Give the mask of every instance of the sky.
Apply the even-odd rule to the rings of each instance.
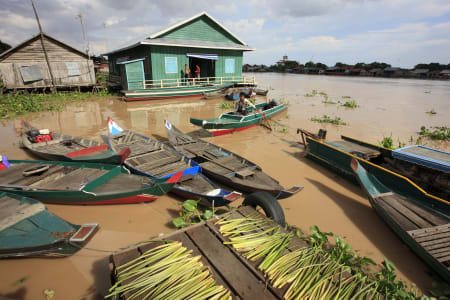
[[[359,62],[387,62],[393,66],[410,68],[419,63],[438,62],[444,64],[450,63],[450,0],[245,0],[230,0],[224,1],[200,0],[34,0],[45,32],[81,50],[86,50],[78,15],[82,14],[91,53],[100,54],[140,40],[160,30],[203,11],[207,12],[255,50],[244,54],[244,63],[272,65],[284,55],[301,63],[312,61],[333,65],[337,62],[352,64]],[[0,0],[0,40],[13,46],[39,32],[29,0]]]

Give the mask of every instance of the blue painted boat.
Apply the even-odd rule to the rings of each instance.
[[[62,257],[72,255],[83,247],[95,233],[98,227],[98,223],[92,223],[81,225],[75,225],[64,220],[49,212],[44,204],[36,200],[26,197],[10,193],[0,192],[0,258],[23,257]]]
[[[450,153],[436,149],[420,145],[413,145],[397,149],[392,151],[392,157],[421,165],[439,170],[450,173]]]
[[[361,186],[366,193],[372,206],[378,214],[401,239],[426,263],[448,283],[450,280],[450,257],[448,253],[448,242],[450,239],[450,219],[447,214],[442,214],[427,203],[413,196],[401,196],[409,194],[405,191],[401,194],[396,192],[382,183],[377,177],[368,170],[366,170],[356,158],[352,158],[351,167],[355,175]]]
[[[216,207],[226,205],[235,200],[241,197],[240,193],[223,190],[202,174],[202,168],[193,160],[187,158],[170,146],[130,130],[124,130],[119,126],[110,118],[108,118],[108,141],[110,148],[114,151],[119,152],[124,148],[130,148],[131,153],[124,162],[125,166],[135,173],[153,178],[167,178],[178,172],[183,172],[181,179],[173,187],[171,191],[176,194],[184,198],[197,200],[201,200],[203,204],[212,205]]]

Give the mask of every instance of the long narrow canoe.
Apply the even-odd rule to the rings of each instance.
[[[32,127],[30,123],[23,121],[22,124],[24,129],[22,135],[22,145],[33,154],[45,160],[83,162],[100,163],[121,164],[129,154],[129,149],[123,149],[120,153],[116,153],[108,148],[108,145],[92,140],[51,132],[47,129],[43,129],[49,133],[41,136],[39,129]]]
[[[68,222],[49,212],[44,204],[36,200],[22,196],[10,193],[0,192],[0,258],[21,257],[62,257],[72,255],[83,247],[95,233],[98,227],[98,223],[90,223],[82,225],[76,225]]]
[[[246,116],[243,115],[234,111],[228,112],[221,115],[217,118],[209,119],[199,119],[191,118],[190,122],[195,125],[199,126],[217,136],[226,134],[237,131],[241,131],[255,126],[267,119],[269,119],[279,114],[289,108],[284,104],[278,104],[274,101],[267,103],[261,103],[256,105],[257,109],[261,109],[264,115],[254,110],[250,107]]]
[[[166,130],[170,143],[181,153],[188,159],[196,161],[207,176],[216,181],[224,184],[240,191],[248,193],[263,191],[272,194],[275,198],[280,199],[289,197],[302,189],[299,185],[286,190],[279,183],[279,182],[262,171],[261,167],[227,150],[202,140],[190,136],[181,132],[169,122],[165,121]]]
[[[8,160],[5,156],[0,163],[0,190],[36,199],[46,203],[88,205],[137,203],[153,201],[156,197],[167,193],[180,178],[181,174],[177,173],[168,178],[160,179],[151,179],[147,177],[129,174],[128,170],[123,167],[107,164],[42,161],[20,160]]]
[[[407,192],[408,195],[426,203],[425,205],[431,205],[445,214],[450,214],[450,174],[435,168],[398,158],[393,156],[393,151],[388,149],[357,140],[346,136],[342,136],[342,140],[336,141],[326,141],[307,136],[306,138],[307,148],[307,157],[339,173],[352,181],[356,182],[356,178],[350,167],[350,162],[352,158],[356,158],[363,167],[373,174],[385,185],[393,190]]]
[[[422,205],[418,200],[413,197],[405,197],[389,188],[383,184],[372,174],[366,171],[356,159],[352,159],[351,166],[360,184],[367,195],[372,206],[380,216],[401,239],[426,263],[447,282],[450,282],[450,247],[448,242],[450,239],[450,218],[433,209]]]
[[[216,206],[223,206],[239,198],[241,194],[236,192],[232,192],[221,189],[202,174],[202,168],[194,161],[185,157],[170,146],[130,130],[124,130],[110,118],[108,120],[108,128],[109,132],[108,139],[110,146],[113,150],[118,152],[127,147],[131,148],[131,153],[125,161],[124,165],[135,173],[153,178],[156,180],[162,180],[171,176],[176,172],[180,172],[182,176],[177,184],[174,185],[172,191],[182,197],[190,199],[203,200],[204,204]]]

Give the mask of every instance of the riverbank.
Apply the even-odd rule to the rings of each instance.
[[[320,128],[327,128],[329,139],[335,139],[343,134],[376,143],[392,133],[394,140],[406,141],[412,136],[416,139],[421,126],[448,126],[450,84],[445,82],[405,80],[269,74],[257,74],[257,80],[260,86],[269,88],[269,98],[279,99],[289,103],[289,112],[276,120],[284,125],[271,132],[261,126],[234,134],[210,138],[208,140],[250,159],[261,166],[266,172],[280,181],[284,186],[303,185],[304,190],[290,198],[280,201],[285,213],[287,222],[308,231],[309,226],[316,225],[323,231],[332,232],[341,236],[363,256],[368,256],[378,263],[385,257],[397,267],[400,277],[424,290],[431,288],[432,280],[429,268],[403,244],[374,211],[360,188],[326,169],[303,157],[303,148],[295,143],[298,139],[295,129],[299,127],[315,132]],[[0,269],[9,271],[0,273],[0,296],[22,295],[22,299],[44,299],[43,290],[50,289],[55,291],[54,299],[102,299],[109,286],[108,256],[111,252],[160,234],[174,231],[171,222],[179,210],[179,200],[172,195],[167,195],[150,204],[107,206],[103,207],[47,205],[50,211],[72,223],[100,222],[100,230],[85,248],[72,257],[61,259],[0,260]],[[79,136],[97,139],[106,132],[106,120],[109,115],[120,125],[159,138],[166,136],[163,122],[166,118],[182,130],[187,132],[199,129],[188,122],[190,117],[211,118],[225,111],[220,108],[223,99],[183,101],[122,102],[113,97],[69,104],[60,111],[30,113],[24,116],[1,121],[0,137],[4,142],[0,144],[0,153],[11,158],[28,158],[28,154],[18,149],[20,129],[20,121],[24,118],[36,126]],[[304,97],[313,90],[327,93],[329,101],[337,101],[348,95],[360,106],[354,109],[332,104],[323,103],[323,96]],[[312,122],[311,117],[321,117],[325,114],[333,118],[337,116],[349,124],[344,126]],[[449,151],[449,142],[427,141],[427,145]],[[437,113],[433,115],[426,114],[432,107]],[[23,283],[16,284],[23,277]]]

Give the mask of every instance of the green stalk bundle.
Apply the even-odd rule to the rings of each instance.
[[[106,296],[106,298],[118,295],[123,295],[127,294],[128,299],[135,299],[139,297],[145,299],[231,299],[231,292],[226,289],[222,286],[218,286],[210,274],[208,269],[200,262],[200,256],[193,257],[190,250],[188,250],[179,242],[171,242],[152,248],[144,253],[138,258],[116,268],[117,281],[113,287],[109,290],[110,294]]]

